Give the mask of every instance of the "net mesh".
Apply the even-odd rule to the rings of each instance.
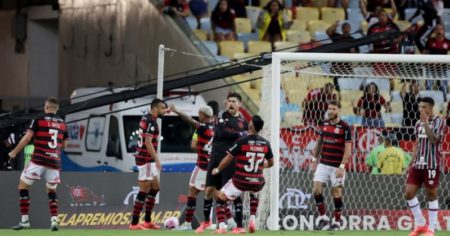
[[[327,117],[326,110],[326,100],[337,99],[342,103],[341,118],[351,126],[352,134],[352,155],[347,166],[347,173],[344,191],[344,209],[341,228],[352,230],[372,230],[393,229],[408,230],[413,227],[413,221],[403,198],[403,193],[406,176],[405,171],[411,159],[412,146],[415,141],[414,124],[419,118],[417,97],[429,96],[435,100],[434,113],[447,119],[447,99],[448,87],[447,80],[450,68],[450,63],[403,63],[308,61],[284,61],[281,66],[281,93],[279,101],[281,109],[277,111],[271,110],[274,99],[270,97],[272,75],[270,66],[263,69],[262,93],[260,107],[260,114],[266,122],[263,136],[269,140],[278,136],[280,140],[280,180],[278,189],[270,189],[270,172],[265,173],[267,184],[260,196],[261,202],[258,212],[259,228],[266,228],[270,213],[270,191],[279,191],[279,224],[281,229],[292,230],[312,230],[317,222],[317,214],[312,189],[313,172],[309,170],[313,151],[316,144],[318,124]],[[439,219],[438,229],[449,230],[450,214],[450,177],[448,173],[450,169],[450,135],[445,131],[442,141],[440,192],[439,202],[441,211]],[[393,144],[404,152],[404,160],[401,173],[388,175],[377,174],[383,166],[378,162],[381,152],[375,152],[383,137],[390,134],[394,136]],[[279,134],[271,134],[271,112],[279,112],[281,119]],[[327,187],[324,193],[328,216],[331,216],[334,205]],[[423,193],[418,195],[422,207],[428,207]]]

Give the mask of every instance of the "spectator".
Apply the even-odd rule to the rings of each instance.
[[[382,135],[381,134],[378,138],[378,146],[377,146],[371,150],[369,154],[366,157],[366,158],[365,162],[368,167],[371,174],[379,174],[380,172],[379,168],[378,167],[378,155],[386,149],[384,144],[384,140]]]
[[[337,100],[337,96],[334,92],[335,86],[331,83],[327,83],[323,88],[319,88],[311,90],[303,101],[302,106],[304,110],[303,115],[303,123],[310,125],[317,125],[321,123],[328,108],[328,102],[331,100]]]
[[[377,162],[377,166],[381,174],[396,174],[401,175],[408,166],[411,159],[410,155],[406,155],[402,149],[397,147],[398,143],[396,136],[394,134],[390,134],[384,139],[385,150],[379,153]]]
[[[443,2],[439,0],[435,1],[427,0],[418,0],[417,3],[418,4],[417,9],[415,13],[409,20],[411,22],[418,16],[422,13],[422,17],[424,21],[423,25],[420,28],[415,37],[416,44],[421,53],[422,53],[426,46],[426,41],[429,36],[432,32],[438,23],[443,23],[441,17],[443,9]]]
[[[247,16],[245,5],[245,1],[243,0],[229,0],[229,2],[228,2],[231,9],[234,10],[235,16],[238,17],[242,18],[246,18]]]
[[[385,11],[381,11],[378,16],[378,22],[372,25],[368,30],[368,35],[390,31],[400,31],[399,27],[393,22],[394,21],[389,20],[388,15]],[[401,35],[400,37],[393,40],[388,39],[375,42],[373,45],[372,53],[399,53],[400,51],[399,43],[401,42]]]
[[[435,26],[434,37],[430,37],[426,43],[426,47],[422,53],[428,54],[443,55],[448,55],[450,48],[450,41],[445,38],[445,30],[443,24],[439,24]],[[439,68],[439,66],[434,67],[430,66],[433,68],[428,70],[428,74],[433,79],[426,80],[426,90],[432,90],[433,84],[438,83],[438,87],[440,91],[442,91],[445,95],[447,94],[447,88],[448,84],[447,77],[447,67]],[[444,96],[444,100],[446,100],[446,95]],[[434,80],[439,79],[441,80]]]
[[[360,6],[361,12],[369,27],[379,22],[379,15],[383,12],[385,7],[390,7],[392,11],[388,14],[387,15],[389,21],[391,21],[396,17],[397,13],[397,9],[394,0],[378,0],[372,1],[364,0],[360,0]]]
[[[207,15],[208,13],[208,1],[206,0],[190,0],[189,3],[189,7],[192,14],[196,19],[197,23],[197,29],[201,29],[201,18]]]
[[[287,15],[284,10],[284,6],[280,2],[276,0],[272,0],[267,4],[261,12],[258,18],[257,26],[259,30],[259,39],[264,41],[268,41],[272,43],[272,44],[277,41],[282,41],[286,39],[287,33],[287,29],[291,27],[292,21],[290,23]]]
[[[183,18],[187,17],[189,13],[189,8],[187,3],[186,0],[165,0],[164,3],[164,11],[169,14],[175,14]]]
[[[342,33],[340,34],[336,32],[337,29],[340,23],[338,20],[334,25],[330,26],[326,31],[327,34],[333,42],[333,43],[342,42],[350,42],[354,40],[355,38],[351,36],[351,25],[347,22],[342,23],[341,27]],[[355,53],[359,52],[359,48],[350,48],[350,49],[339,51],[337,52],[348,53]]]
[[[315,7],[338,7],[338,5],[339,5],[345,9],[347,9],[349,5],[349,1],[351,0],[340,0],[342,1],[336,0],[329,0],[325,3],[327,4],[319,4],[323,2],[324,1],[305,0],[294,0],[293,3],[296,6],[300,5],[298,3],[302,4],[301,5],[301,6],[308,7],[312,6]]]
[[[229,6],[227,0],[220,0],[217,4],[211,15],[212,30],[214,34],[214,41],[232,40],[236,40],[236,36],[235,15],[233,11]]]
[[[380,95],[378,87],[375,83],[369,83],[364,89],[363,96],[358,100],[355,108],[354,109],[355,114],[362,116],[362,125],[367,127],[374,128],[381,128],[385,126],[384,121],[382,118],[381,109],[383,105],[388,113],[390,109],[389,103],[385,100],[383,96]]]
[[[416,124],[420,117],[419,108],[418,103],[419,105],[419,89],[420,91],[419,85],[416,81],[412,80],[411,82],[404,82],[401,90],[400,95],[402,99],[403,107],[403,118],[402,125],[407,128],[414,128]]]

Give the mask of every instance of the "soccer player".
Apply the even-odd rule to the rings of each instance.
[[[214,140],[212,144],[212,151],[208,167],[206,181],[206,187],[205,194],[207,199],[211,199],[208,204],[212,205],[212,200],[215,195],[215,192],[228,182],[234,172],[234,165],[229,165],[218,174],[216,175],[212,175],[212,169],[216,168],[225,156],[227,151],[237,139],[247,136],[248,123],[241,115],[239,112],[241,97],[239,93],[230,93],[227,98],[226,107],[226,111],[219,115],[217,123],[215,127],[215,133]],[[241,198],[237,198],[234,202],[235,208],[236,223],[235,223],[228,212],[227,217],[229,217],[228,225],[231,229],[237,222],[237,227],[232,230],[236,233],[245,232],[242,225],[242,202]],[[197,233],[202,233],[212,223],[208,222],[205,224],[202,223],[196,230]],[[205,210],[204,214],[209,216],[209,213]]]
[[[212,118],[214,114],[212,108],[208,106],[201,107],[198,112],[199,122],[191,118],[191,117],[180,111],[172,104],[169,109],[180,116],[185,121],[196,129],[197,139],[197,162],[190,178],[188,200],[185,215],[185,222],[177,230],[192,230],[192,220],[195,212],[197,195],[205,189],[206,175],[210,150],[210,141],[214,135],[214,127]],[[208,214],[205,218],[210,216]]]
[[[328,226],[330,221],[326,215],[326,207],[323,195],[323,186],[331,181],[331,193],[334,200],[334,217],[329,228],[331,230],[340,230],[341,213],[343,206],[342,193],[342,189],[344,185],[345,177],[345,165],[348,161],[351,154],[351,131],[349,125],[340,119],[339,113],[341,106],[340,102],[334,100],[328,103],[328,120],[323,121],[319,131],[320,135],[315,148],[313,155],[312,169],[315,170],[313,182],[313,192],[316,204],[320,215],[317,229],[321,230]],[[320,157],[320,160],[316,160]]]
[[[139,130],[138,132],[139,138],[137,150],[139,152],[135,155],[135,159],[139,174],[138,175],[139,192],[137,195],[134,206],[134,210],[132,216],[132,221],[129,227],[131,230],[154,229],[159,229],[160,226],[151,222],[151,213],[154,206],[156,196],[160,189],[159,182],[159,174],[161,167],[159,157],[157,156],[158,140],[160,134],[157,122],[157,118],[162,118],[165,113],[166,105],[163,100],[156,98],[151,103],[150,112],[142,117],[139,126]],[[144,223],[139,224],[139,216],[145,204],[145,212]]]
[[[414,217],[415,225],[415,229],[408,235],[415,236],[422,234],[426,236],[434,236],[434,231],[436,226],[439,206],[438,199],[438,192],[440,169],[440,161],[441,155],[440,150],[441,142],[445,125],[443,118],[433,114],[434,100],[430,97],[424,97],[420,99],[419,105],[420,119],[416,124],[415,128],[416,136],[416,142],[413,148],[413,160],[409,170],[408,176],[406,181],[405,198]],[[429,214],[429,225],[427,226],[421,211],[419,202],[416,196],[417,192],[423,184],[428,202]]]
[[[257,134],[263,128],[264,122],[260,116],[254,116],[249,125],[248,136],[239,140],[228,150],[227,154],[217,167],[213,169],[212,174],[217,175],[227,167],[234,159],[236,164],[236,169],[232,177],[216,195],[216,212],[219,228],[215,233],[226,233],[227,229],[225,223],[225,205],[227,201],[236,199],[242,195],[246,191],[251,193],[250,208],[250,216],[248,228],[250,233],[254,233],[256,229],[256,225],[255,218],[259,200],[256,195],[263,187],[265,183],[263,172],[263,168],[269,168],[273,166],[273,154],[269,142]]]
[[[46,98],[44,109],[45,114],[40,117],[33,120],[19,143],[9,154],[9,158],[14,158],[31,140],[34,136],[34,144],[35,148],[31,157],[31,161],[24,169],[20,177],[20,181],[18,186],[20,203],[21,219],[20,223],[11,228],[15,230],[30,228],[29,217],[29,206],[30,204],[29,189],[35,180],[39,180],[42,175],[46,178],[46,187],[49,200],[49,205],[51,216],[51,231],[58,231],[58,223],[57,219],[58,211],[58,201],[56,191],[57,185],[60,181],[61,157],[60,157],[62,148],[66,146],[66,141],[68,138],[67,131],[67,127],[63,119],[56,114],[59,108],[59,101],[53,97]]]

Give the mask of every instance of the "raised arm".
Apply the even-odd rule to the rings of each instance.
[[[390,0],[390,5],[392,10],[390,14],[391,19],[392,19],[393,21],[396,16],[398,12],[396,5],[394,0]]]
[[[184,121],[190,124],[194,129],[198,129],[198,128],[200,124],[199,122],[195,120],[190,116],[180,111],[179,112],[175,106],[176,105],[171,104],[169,107],[169,109],[175,113]]]
[[[339,21],[336,21],[336,23],[330,26],[326,31],[327,35],[330,37],[336,33],[336,30],[339,24]]]

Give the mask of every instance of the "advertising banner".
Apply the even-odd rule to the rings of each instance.
[[[127,228],[130,223],[134,201],[138,192],[137,173],[121,173],[115,172],[111,173],[95,172],[61,172],[61,183],[58,187],[57,192],[59,200],[59,219],[61,228],[93,228],[122,229]],[[161,177],[161,191],[157,197],[151,221],[162,224],[167,217],[181,217],[187,200],[186,194],[190,175],[186,173],[163,173]],[[20,221],[20,217],[17,184],[20,176],[20,172],[0,172],[0,184],[3,189],[0,194],[2,214],[0,214],[0,228],[9,228]],[[45,188],[45,181],[36,181],[30,191],[30,221],[32,228],[50,228],[50,215],[48,207],[48,200]],[[198,200],[198,211],[201,215],[203,201]],[[203,200],[203,195],[198,197]]]

